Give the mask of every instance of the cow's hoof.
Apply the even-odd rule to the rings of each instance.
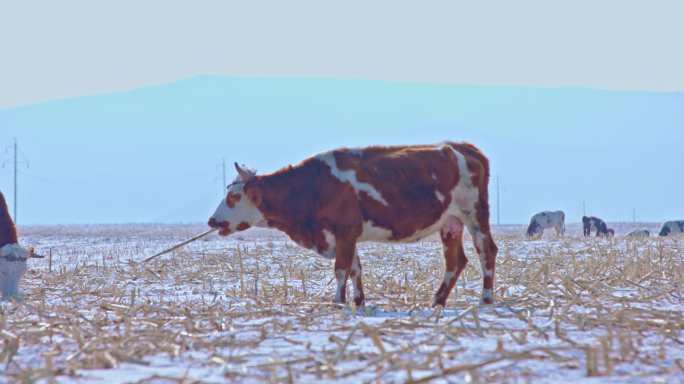
[[[376,315],[377,313],[377,308],[374,306],[367,306],[363,305],[361,306],[355,306],[354,309],[354,314],[360,316],[371,317]]]
[[[362,308],[364,316],[375,316],[377,313],[377,308],[373,306],[364,306],[360,308]]]
[[[446,305],[446,298],[437,296],[435,296],[433,300],[433,302],[432,307],[434,308],[438,306],[445,307]]]
[[[433,312],[430,316],[430,318],[434,318],[436,323],[439,319],[443,317],[444,308],[446,308],[442,305],[436,305],[434,308]]]
[[[445,307],[445,303],[440,302],[436,301],[433,301],[432,308],[441,307]]]

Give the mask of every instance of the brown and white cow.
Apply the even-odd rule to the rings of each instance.
[[[363,241],[402,242],[415,241],[440,231],[446,267],[443,281],[434,297],[434,305],[444,305],[460,274],[468,262],[463,247],[463,227],[467,227],[473,238],[483,271],[482,303],[492,304],[497,247],[490,232],[488,193],[489,169],[488,159],[472,144],[447,142],[442,144],[386,147],[370,147],[359,149],[339,149],[317,155],[271,174],[257,176],[255,172],[236,165],[238,177],[228,188],[227,195],[209,221],[209,226],[219,229],[222,236],[254,226],[265,226],[281,230],[297,243],[335,261],[334,265],[337,288],[335,302],[346,303],[346,281],[351,277],[354,289],[354,302],[358,307],[364,304],[361,263],[356,251],[356,244]]]
[[[0,293],[4,299],[15,297],[19,294],[18,288],[18,284],[26,269],[26,261],[31,255],[31,250],[25,249],[18,244],[17,233],[16,228],[9,214],[4,195],[0,191]]]

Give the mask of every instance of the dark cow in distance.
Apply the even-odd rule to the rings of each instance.
[[[606,223],[602,219],[592,216],[588,217],[583,215],[582,219],[583,227],[583,233],[585,237],[590,236],[592,231],[595,231],[597,237],[603,236],[610,237],[614,236],[614,229],[608,228]]]
[[[633,238],[639,238],[648,237],[650,236],[650,232],[646,229],[635,229],[627,234],[626,237]]]
[[[678,220],[674,221],[668,221],[664,223],[659,233],[659,236],[679,235],[684,234],[684,220]]]
[[[482,303],[493,303],[495,264],[497,249],[490,230],[488,193],[489,171],[488,159],[472,144],[447,142],[442,144],[339,149],[323,153],[268,175],[260,175],[236,164],[238,178],[228,186],[227,194],[209,221],[209,226],[220,229],[219,234],[224,236],[256,225],[279,229],[300,245],[335,261],[334,265],[337,288],[335,302],[346,303],[346,279],[351,278],[354,289],[354,302],[358,307],[364,304],[361,263],[356,251],[356,244],[363,241],[412,242],[440,232],[445,260],[445,277],[434,297],[434,305],[444,306],[449,294],[467,263],[463,245],[463,228],[468,227],[479,255],[483,274]]]

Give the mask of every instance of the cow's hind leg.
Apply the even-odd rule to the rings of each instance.
[[[481,300],[482,304],[493,304],[494,300],[494,291],[495,265],[498,248],[495,243],[491,234],[491,230],[489,224],[489,215],[488,210],[482,207],[478,207],[484,211],[477,212],[479,213],[468,222],[468,228],[473,240],[475,248],[479,256],[480,260],[483,277],[483,286]]]
[[[352,241],[341,241],[340,239],[336,239],[335,252],[335,278],[337,282],[337,288],[334,302],[343,304],[346,303],[346,284],[348,279],[352,273],[352,266],[355,256],[355,243]],[[358,263],[359,269],[358,277],[360,278],[360,263]]]
[[[350,276],[352,280],[354,291],[354,302],[357,307],[363,307],[365,303],[365,296],[363,291],[362,276],[362,270],[360,260],[358,255],[355,251],[354,256],[352,263]]]
[[[433,306],[445,306],[448,297],[458,278],[468,262],[464,252],[462,239],[463,233],[463,222],[454,216],[450,216],[441,231],[440,234],[443,245],[443,250],[445,261],[445,271],[443,281],[435,295]]]

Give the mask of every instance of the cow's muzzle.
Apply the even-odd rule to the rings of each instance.
[[[218,228],[220,232],[218,232],[220,236],[226,236],[230,234],[231,232],[230,228],[230,224],[231,223],[222,221],[220,222],[215,219],[213,217],[209,219],[208,224],[211,228]]]

